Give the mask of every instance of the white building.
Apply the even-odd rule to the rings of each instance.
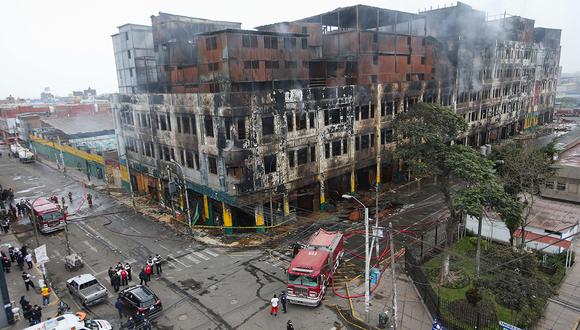
[[[572,204],[549,200],[537,197],[534,201],[533,207],[527,221],[528,223],[525,229],[525,238],[526,246],[532,249],[539,250],[549,253],[560,253],[569,249],[575,236],[578,231],[578,223],[580,220],[580,205]],[[509,243],[509,231],[504,223],[497,214],[490,213],[488,217],[483,217],[482,230],[482,237],[492,240],[505,243]],[[473,233],[477,233],[478,227],[478,220],[468,215],[466,223],[467,229]],[[521,243],[522,235],[521,227],[513,234],[517,244]]]

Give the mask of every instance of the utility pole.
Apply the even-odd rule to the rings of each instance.
[[[168,175],[168,181],[169,199],[169,204],[170,202],[173,218],[174,221],[176,218],[176,214],[175,207],[173,202],[173,198],[170,187],[171,187],[171,180],[172,180],[171,176],[171,172],[169,166],[166,167],[166,168]]]
[[[396,330],[397,328],[397,301],[396,278],[396,271],[395,267],[396,265],[394,255],[394,250],[393,231],[392,222],[389,222],[389,234],[390,246],[391,268],[391,274],[393,293],[392,292],[393,298],[392,304],[393,306],[393,317],[392,315],[393,323],[393,329]]]
[[[174,160],[172,158],[171,162],[175,164],[180,170],[182,175],[183,185],[183,189],[185,190],[186,208],[186,212],[188,221],[188,225],[191,230],[191,218],[189,200],[188,196],[187,185],[184,171],[182,166]]]
[[[370,253],[371,253],[369,245],[369,209],[359,200],[355,197],[348,194],[344,194],[341,198],[348,199],[353,199],[364,208],[365,230],[365,272],[364,276],[365,280],[365,314],[366,322],[368,325],[370,318],[369,319],[370,300],[370,260],[371,258]]]
[[[72,253],[72,251],[70,245],[69,236],[67,214],[63,207],[63,214],[65,222],[65,236],[67,251],[67,255],[71,255]]]
[[[63,166],[63,174],[66,174],[66,168],[64,160],[64,156],[62,150],[62,146],[61,142],[60,137],[61,136],[57,135],[57,139],[59,147],[60,153],[61,162]]]

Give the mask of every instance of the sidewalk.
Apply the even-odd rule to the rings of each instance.
[[[42,322],[49,318],[53,318],[56,314],[58,308],[59,300],[54,290],[51,291],[50,304],[46,306],[42,306],[42,301],[42,297],[40,293],[39,280],[42,280],[42,273],[35,263],[33,268],[29,270],[25,262],[24,267],[24,271],[28,272],[31,276],[35,286],[35,290],[26,291],[21,272],[16,262],[12,263],[11,272],[5,274],[7,287],[9,292],[10,299],[13,303],[13,307],[21,307],[19,303],[21,296],[25,296],[32,306],[37,305],[42,307]],[[0,248],[7,256],[9,246],[20,248],[21,244],[13,233],[12,230],[7,234],[0,236]],[[16,330],[25,328],[29,326],[28,321],[23,318],[22,310],[20,310],[20,321],[16,321],[14,325],[10,326],[4,329],[12,329]],[[30,246],[28,250],[33,255],[34,247]]]
[[[544,315],[539,321],[534,329],[552,329],[575,330],[579,328],[580,324],[580,260],[579,256],[580,250],[580,242],[577,238],[574,249],[576,257],[575,263],[568,271],[558,291],[558,294],[549,300],[544,311]]]
[[[433,323],[433,319],[425,306],[422,302],[410,278],[409,279],[402,269],[402,265],[399,261],[397,264],[397,277],[396,281],[397,289],[397,329],[407,329],[411,330],[424,329],[430,329]],[[372,293],[370,301],[369,324],[370,327],[378,327],[378,320],[379,314],[386,311],[390,320],[392,317],[392,281],[390,275],[390,267],[385,270],[378,288]],[[359,324],[363,324],[365,319],[365,305],[363,280],[359,278],[348,285],[350,296],[362,295],[362,297],[352,299],[352,306],[354,309],[354,314],[353,319],[357,320]],[[339,304],[346,307],[350,303],[346,299]],[[341,292],[346,292],[344,287],[336,287]]]

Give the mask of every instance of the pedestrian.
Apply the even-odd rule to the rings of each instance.
[[[44,285],[41,290],[42,300],[43,307],[44,306],[50,303],[50,289],[45,285]]]
[[[10,260],[6,255],[2,255],[2,261],[4,269],[4,270],[6,273],[10,273],[11,268],[11,264]]]
[[[126,328],[126,329],[130,330],[134,330],[135,328],[135,323],[132,317],[130,316],[128,319],[128,320],[125,326]]]
[[[146,318],[145,318],[143,322],[142,330],[151,330],[152,328],[150,321]]]
[[[92,208],[93,204],[92,203],[92,196],[89,192],[86,197],[89,207],[90,208]]]
[[[24,260],[26,261],[28,268],[28,269],[32,269],[32,258],[31,254],[26,254],[24,258]]]
[[[32,306],[29,304],[23,306],[23,315],[26,320],[28,320],[30,325],[34,324],[33,323],[32,312]]]
[[[29,291],[29,287],[32,287],[34,290],[35,288],[35,287],[30,275],[29,273],[23,272],[22,277],[26,287],[26,291]]]
[[[108,275],[110,279],[111,286],[113,286],[113,277],[116,272],[115,271],[113,268],[114,267],[110,267],[108,271]]]
[[[123,268],[119,271],[119,274],[121,278],[121,285],[124,286],[128,285],[128,275],[127,271]]]
[[[144,282],[147,287],[147,274],[146,276],[145,271],[143,268],[139,274],[140,284],[141,286],[142,284],[143,286]]]
[[[26,305],[30,305],[29,301],[27,300],[25,296],[21,296],[21,298],[19,302],[21,306],[21,307],[23,311]]]
[[[116,266],[115,269],[117,272],[124,268],[121,261],[119,261]]]
[[[120,295],[119,296],[115,304],[115,308],[117,309],[119,314],[119,318],[122,319],[122,315],[124,307],[124,303]]]
[[[23,271],[24,261],[24,257],[20,251],[17,253],[16,260],[19,267],[20,271]]]
[[[8,218],[5,218],[2,222],[2,229],[6,235],[8,232],[10,227],[10,223]]]
[[[151,280],[151,276],[153,273],[152,268],[148,263],[145,267],[146,282],[148,282]]]
[[[157,253],[154,259],[153,259],[155,264],[156,270],[158,274],[158,276],[161,276],[162,271],[162,267],[161,265],[162,259],[160,255],[158,254]]]
[[[120,277],[118,273],[115,273],[113,276],[112,280],[112,284],[115,292],[118,292],[120,287],[121,281]]]
[[[72,192],[69,191],[68,194],[69,199],[69,203],[72,204]]]
[[[32,309],[32,314],[33,324],[37,324],[41,322],[42,316],[42,310],[40,306],[36,305],[34,305],[34,307]]]
[[[297,255],[301,247],[301,245],[297,243],[294,243],[292,247],[293,247],[293,258]]]
[[[28,255],[27,248],[29,248],[25,245],[23,245],[20,250],[23,255],[24,256]]]
[[[127,272],[128,276],[128,280],[129,282],[132,281],[131,267],[129,263],[127,262],[124,267],[124,268]]]
[[[286,328],[287,326],[287,329],[285,330],[294,330],[294,328],[293,324],[291,320],[288,320]]]
[[[10,259],[11,262],[15,262],[15,251],[14,247],[10,246],[8,250],[9,255]]]
[[[282,310],[284,314],[285,313],[287,312],[286,306],[287,300],[287,296],[285,291],[283,291],[280,296],[280,302],[282,306]]]
[[[278,311],[278,306],[279,300],[275,294],[271,300],[271,315],[277,317]]]
[[[134,323],[135,321],[135,326],[137,329],[141,329],[141,327],[145,317],[144,318],[144,314],[140,312],[136,312],[138,313],[135,315]]]
[[[154,262],[151,256],[149,256],[147,260],[146,264],[152,268],[151,273],[152,275],[153,273]]]

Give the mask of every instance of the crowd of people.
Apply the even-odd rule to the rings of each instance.
[[[116,293],[118,292],[122,286],[127,286],[133,279],[132,266],[126,261],[124,265],[120,260],[115,267],[109,267],[108,274],[110,279],[110,283]],[[145,264],[141,269],[138,275],[140,281],[140,285],[144,285],[148,286],[148,282],[150,282],[152,277],[155,273],[160,277],[162,273],[162,258],[158,253],[153,257],[149,256]]]

